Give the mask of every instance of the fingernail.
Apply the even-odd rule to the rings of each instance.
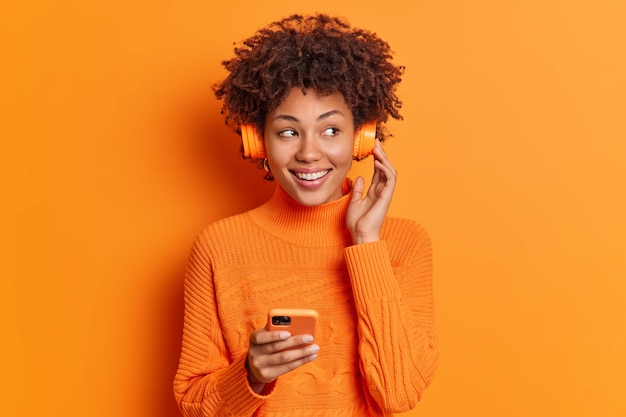
[[[279,337],[280,335],[280,338],[284,340],[289,338],[292,335],[288,332],[284,331],[281,331]]]
[[[311,335],[304,335],[302,339],[303,341],[303,343],[309,343],[313,342],[314,339],[313,338]]]
[[[309,347],[309,351],[312,353],[316,353],[319,352],[320,348],[318,345],[312,345]]]

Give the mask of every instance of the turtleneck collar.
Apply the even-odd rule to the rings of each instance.
[[[352,181],[346,177],[343,184],[343,196],[336,200],[317,206],[305,206],[296,201],[290,196],[278,185],[271,199],[261,206],[250,212],[253,221],[263,230],[285,241],[301,246],[348,246],[352,244],[352,238],[346,226],[346,213],[352,194]]]

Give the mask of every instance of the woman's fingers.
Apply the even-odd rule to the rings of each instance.
[[[250,337],[250,345],[263,345],[283,340],[286,340],[292,336],[288,331],[277,331],[271,332],[264,329],[260,329],[253,332]]]
[[[272,332],[264,330],[259,330],[254,332],[253,332],[250,338],[250,347],[257,349],[262,353],[269,354],[303,345],[307,345],[313,342],[313,337],[310,335],[299,335],[291,337],[290,333],[286,331],[276,332]]]
[[[264,368],[279,367],[283,366],[287,369],[291,370],[303,363],[308,362],[310,358],[316,356],[320,349],[318,345],[313,344],[307,346],[284,350],[277,351],[271,354],[263,355],[256,355],[250,359],[252,365],[259,369]]]
[[[353,185],[352,200],[350,201],[355,202],[360,202],[362,199],[363,194],[365,186],[365,181],[363,177],[362,176],[358,176],[355,181]]]
[[[312,343],[314,338],[310,335],[300,335],[291,337],[288,332],[270,332],[264,329],[253,332],[250,337],[250,345],[248,351],[248,366],[251,373],[258,382],[267,383],[282,375],[299,367],[306,363],[316,359],[319,346]]]
[[[313,346],[305,348],[286,352],[280,352],[270,356],[274,358],[278,356],[282,358],[277,365],[270,365],[263,363],[262,357],[256,358],[249,357],[249,366],[251,370],[255,368],[254,375],[256,380],[263,383],[268,383],[274,380],[280,376],[294,370],[303,365],[317,359],[317,351],[312,350]]]
[[[395,185],[395,179],[397,175],[397,172],[394,167],[390,160],[387,156],[382,146],[379,141],[377,141],[374,150],[375,162],[375,166],[376,172],[382,173],[384,175],[379,175],[379,178],[384,180],[387,182],[392,181]]]

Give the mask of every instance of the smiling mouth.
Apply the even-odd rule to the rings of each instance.
[[[314,181],[323,177],[327,175],[331,170],[327,170],[316,172],[308,173],[294,172],[292,171],[293,175],[297,177],[298,179],[306,181]]]

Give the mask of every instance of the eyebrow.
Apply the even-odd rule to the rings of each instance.
[[[331,110],[318,116],[316,120],[318,121],[326,119],[334,115],[340,115],[345,117],[345,116],[341,111],[337,110]],[[283,120],[295,122],[299,122],[301,121],[297,118],[291,115],[285,114],[280,114],[272,118],[272,121],[277,120]]]

